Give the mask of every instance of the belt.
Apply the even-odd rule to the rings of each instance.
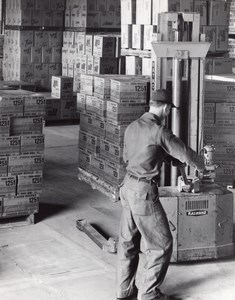
[[[156,179],[154,178],[149,179],[145,177],[138,177],[134,175],[128,173],[128,176],[133,179],[141,182],[150,183],[156,183]]]

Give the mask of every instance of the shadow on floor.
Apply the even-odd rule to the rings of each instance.
[[[35,215],[35,223],[36,223],[40,222],[48,218],[61,213],[61,212],[66,210],[70,207],[67,205],[52,204],[48,203],[40,203],[39,212],[39,213]]]

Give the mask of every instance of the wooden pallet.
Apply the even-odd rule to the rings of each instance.
[[[34,213],[31,214],[22,216],[6,217],[0,217],[0,229],[12,227],[16,227],[30,225],[34,224],[35,220]]]
[[[109,197],[109,198],[112,202],[116,202],[119,201],[119,189],[117,186],[116,188],[112,186],[98,177],[80,168],[78,168],[79,173],[78,174],[78,180],[84,181],[90,185],[93,189],[97,189],[98,190],[102,193]]]

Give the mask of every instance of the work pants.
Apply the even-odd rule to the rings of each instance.
[[[139,181],[131,178],[127,175],[120,190],[120,194],[123,210],[120,227],[118,249],[117,272],[117,298],[123,298],[133,294],[136,288],[135,284],[135,280],[139,259],[139,251],[143,252],[145,255],[146,262],[141,275],[141,281],[139,286],[138,300],[152,300],[159,292],[159,288],[165,277],[169,264],[172,252],[172,247],[173,241],[168,222],[165,212],[159,200],[158,192],[158,188],[156,184]]]

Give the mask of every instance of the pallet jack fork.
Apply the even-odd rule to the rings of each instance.
[[[117,251],[117,238],[111,237],[108,239],[107,239],[100,233],[86,220],[82,219],[83,220],[77,220],[76,222],[76,226],[79,230],[84,232],[100,249],[106,252],[112,253],[116,253]]]

